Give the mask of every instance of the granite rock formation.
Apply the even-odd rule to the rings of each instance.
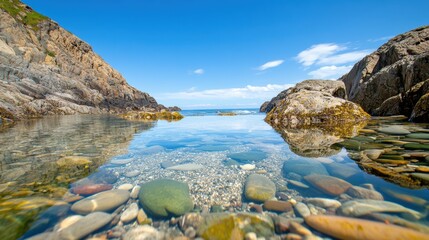
[[[91,46],[61,27],[55,22],[44,16],[39,14],[17,0],[5,0],[0,3],[0,116],[4,119],[19,119],[44,115],[59,114],[92,113],[110,112],[114,113],[135,110],[154,111],[166,108],[162,105],[158,105],[155,99],[148,94],[131,87],[121,75],[92,50]]]
[[[339,79],[345,83],[349,100],[358,104],[366,111],[372,115],[379,115],[383,116],[394,115],[405,115],[414,121],[429,122],[429,26],[424,26],[394,37],[374,52],[355,64],[351,71]]]

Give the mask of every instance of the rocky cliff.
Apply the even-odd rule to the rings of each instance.
[[[0,116],[4,119],[17,119],[43,115],[58,114],[115,112],[122,112],[130,110],[158,110],[166,108],[157,104],[156,100],[148,94],[131,87],[121,75],[92,50],[91,46],[46,17],[39,14],[17,0],[0,0]]]
[[[355,64],[351,71],[340,79],[345,83],[349,100],[359,104],[366,111],[373,115],[405,115],[410,117],[410,120],[417,121],[429,121],[429,26],[425,26],[397,36],[393,38],[373,53],[363,58],[362,60]]]

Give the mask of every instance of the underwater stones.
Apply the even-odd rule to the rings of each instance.
[[[105,191],[109,190],[113,188],[113,185],[109,184],[92,184],[88,185],[74,186],[71,190],[74,194],[85,195],[90,195]]]
[[[130,191],[133,187],[133,185],[129,183],[124,183],[126,184],[123,184],[119,186],[118,185],[118,189]]]
[[[407,143],[402,146],[406,149],[417,150],[429,150],[429,144],[413,143]]]
[[[117,190],[111,190],[99,193],[96,194],[81,200],[77,202],[72,205],[71,210],[79,214],[88,214],[92,212],[101,211],[110,211],[114,209],[124,203],[128,200],[130,195],[129,191],[116,189]]]
[[[305,201],[307,203],[314,204],[312,205],[318,206],[324,208],[337,208],[341,206],[341,203],[338,201],[333,199],[325,198],[306,198]]]
[[[392,135],[406,135],[411,133],[410,131],[401,126],[395,125],[391,125],[393,126],[382,127],[378,129],[379,132]]]
[[[292,210],[292,205],[290,202],[282,201],[270,200],[268,200],[264,202],[263,206],[265,210],[279,212],[287,212]]]
[[[185,163],[187,164],[183,164],[167,167],[166,170],[186,171],[192,171],[199,170],[203,168],[204,168],[204,166],[199,164],[191,163]]]
[[[353,185],[341,179],[334,177],[322,175],[318,175],[314,174],[312,175],[308,175],[303,178],[307,181],[313,186],[319,190],[325,193],[330,195],[337,196],[345,192],[349,188]]]
[[[331,175],[343,178],[348,178],[357,174],[360,173],[360,170],[354,167],[344,164],[333,163],[331,164],[327,164],[326,167]]]
[[[127,223],[132,221],[137,218],[138,212],[139,212],[139,208],[137,204],[138,203],[132,203],[121,215],[120,219],[122,222]]]
[[[66,168],[83,166],[87,166],[93,163],[89,160],[90,159],[86,157],[76,156],[68,156],[61,158],[55,162],[60,168]]]
[[[274,197],[276,191],[276,187],[274,183],[270,179],[265,176],[257,174],[253,174],[249,175],[245,183],[245,196],[249,201],[263,202],[270,199]]]
[[[123,175],[126,177],[130,178],[138,176],[140,173],[141,172],[137,170],[133,170],[128,172],[127,172]]]
[[[266,158],[267,158],[267,153],[257,150],[249,150],[251,151],[236,153],[228,154],[228,157],[240,163],[241,164],[245,164],[249,163],[249,164],[263,160]]]
[[[407,135],[406,134],[406,138],[415,139],[420,139],[429,140],[429,133],[412,133]]]
[[[185,183],[173,180],[167,179],[158,179],[156,180],[142,184],[139,195],[139,200],[144,209],[149,213],[157,217],[167,217],[170,215],[179,216],[184,214],[192,210],[193,206],[192,199],[190,198],[188,185]]]
[[[406,208],[398,204],[392,202],[375,200],[365,199],[359,199],[357,200],[351,200],[343,203],[341,207],[336,212],[340,214],[346,216],[358,217],[372,213],[381,212],[407,213],[412,217],[416,219],[420,219],[422,215],[418,212],[408,208]]]
[[[428,182],[429,184],[429,174],[427,173],[411,173],[410,175],[415,178],[416,178],[425,182]]]
[[[301,216],[305,218],[306,217],[310,215],[311,215],[311,214],[310,210],[307,205],[301,202],[299,202],[294,205],[294,207],[295,211]]]
[[[265,237],[267,238],[273,236],[274,232],[274,223],[270,217],[258,214],[244,213],[231,214],[229,213],[213,213],[204,216],[204,220],[202,224],[198,227],[198,236],[199,236],[205,239],[217,240],[230,239],[244,239],[246,233],[253,232],[259,237]]]
[[[354,198],[364,199],[383,200],[384,200],[383,196],[379,192],[361,187],[357,186],[351,186],[345,193]]]
[[[106,225],[112,220],[112,216],[109,214],[101,212],[94,212],[82,218],[73,224],[66,228],[62,230],[59,234],[61,239],[80,239],[84,237]]]
[[[253,164],[243,164],[245,165],[240,165],[240,167],[242,170],[249,171],[254,169],[257,167]]]
[[[129,231],[123,236],[123,240],[151,240],[160,239],[163,237],[162,236],[154,227],[147,225],[142,225],[144,226],[139,226]]]
[[[118,165],[125,165],[132,162],[135,159],[131,158],[127,158],[129,159],[117,159],[110,161],[111,164]]]
[[[336,216],[319,215],[313,216],[306,217],[304,222],[316,230],[339,239],[363,240],[382,239],[428,239],[429,235],[419,232],[398,226],[360,219]]]
[[[302,176],[311,175],[309,174],[329,175],[329,174],[323,164],[315,160],[307,159],[304,158],[300,159],[294,159],[288,160],[283,163],[282,171],[284,176],[288,176],[286,175],[290,172],[293,172],[298,174]]]
[[[309,186],[299,181],[292,180],[288,180],[288,183],[294,186],[307,189],[308,187],[309,189]]]

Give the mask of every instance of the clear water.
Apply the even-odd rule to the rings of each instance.
[[[284,161],[306,158],[292,152],[287,142],[263,120],[265,116],[254,109],[241,110],[190,110],[182,112],[185,118],[176,122],[159,121],[155,123],[126,121],[110,116],[59,116],[19,123],[15,126],[0,133],[0,160],[1,164],[0,213],[1,239],[14,239],[27,231],[33,221],[46,209],[61,199],[72,183],[88,176],[93,172],[101,170],[111,171],[120,176],[115,186],[125,183],[139,184],[154,179],[163,177],[184,181],[190,186],[192,197],[199,208],[221,205],[226,207],[246,200],[242,198],[242,187],[248,173],[235,165],[254,164],[256,168],[250,172],[260,172],[270,177],[279,188],[286,186],[286,181],[282,168]],[[353,170],[357,173],[344,179],[354,185],[370,183],[388,200],[421,212],[427,207],[397,198],[388,193],[392,191],[429,201],[429,192],[428,188],[414,189],[405,188],[362,171],[354,160],[350,159],[347,150],[343,149],[330,156],[307,158],[325,165],[340,165]],[[85,167],[64,172],[55,162],[65,156],[80,156],[90,159],[92,163]],[[190,163],[202,166],[198,171],[174,171],[163,168],[162,163],[179,164]],[[295,192],[296,196],[311,197],[329,197],[312,188],[306,190],[288,185]],[[125,165],[109,164],[111,160],[133,158],[132,162]],[[218,111],[225,112],[235,112],[237,116],[217,116]],[[247,159],[233,158],[239,153],[250,153]],[[126,172],[139,171],[138,175],[131,177],[125,177]],[[343,178],[338,172],[330,171],[331,176]],[[51,226],[58,221],[53,213]],[[428,225],[425,219],[421,223]]]

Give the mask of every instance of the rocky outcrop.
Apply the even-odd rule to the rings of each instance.
[[[340,79],[345,83],[349,100],[359,104],[366,111],[372,115],[404,115],[409,116],[411,120],[418,121],[429,121],[429,109],[428,105],[429,81],[429,26],[425,26],[397,36],[393,38],[373,53],[365,57],[359,62],[355,64],[351,71]]]
[[[91,46],[61,27],[53,21],[35,12],[30,8],[16,0],[7,0],[0,2],[0,117],[10,119],[17,119],[43,115],[60,114],[115,112],[122,112],[132,110],[140,110],[151,111],[164,109],[163,105],[158,105],[153,97],[130,86],[121,75],[92,50]]]
[[[268,113],[282,101],[285,98],[290,94],[294,92],[297,92],[301,90],[311,90],[325,92],[335,97],[346,99],[346,90],[344,84],[338,81],[311,80],[309,80],[299,83],[294,87],[285,90],[281,92],[275,97],[268,101],[263,103],[260,108],[260,112],[264,112]]]
[[[344,85],[341,81],[319,80],[306,80],[287,90],[286,96],[268,113],[265,120],[276,128],[301,127],[318,126],[335,127],[343,125],[352,124],[367,120],[370,116],[357,105],[339,97],[345,97]]]

